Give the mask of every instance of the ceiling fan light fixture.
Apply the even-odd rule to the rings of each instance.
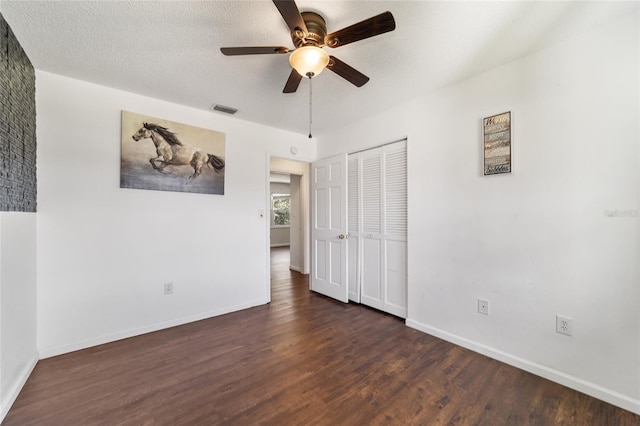
[[[290,65],[302,76],[312,77],[319,75],[329,62],[329,56],[322,48],[315,46],[304,46],[294,50],[291,54],[289,58]]]

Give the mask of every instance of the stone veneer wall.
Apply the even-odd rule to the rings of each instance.
[[[36,174],[36,120],[35,97],[35,74],[33,66],[7,23],[0,13],[0,211],[35,212],[37,195]]]

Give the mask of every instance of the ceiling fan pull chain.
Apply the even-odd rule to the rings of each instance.
[[[312,134],[311,130],[312,124],[312,84],[313,78],[312,80],[312,75],[309,75],[309,82],[310,80],[309,87],[309,133],[308,137],[312,139]]]

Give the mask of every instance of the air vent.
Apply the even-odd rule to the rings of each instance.
[[[239,110],[237,109],[217,104],[215,104],[211,106],[212,110],[225,113],[233,115],[234,114]]]

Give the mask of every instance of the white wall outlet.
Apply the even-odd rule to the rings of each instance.
[[[173,294],[173,283],[171,282],[167,282],[165,283],[164,284],[164,295],[169,295]]]
[[[490,314],[489,313],[489,304],[488,300],[478,299],[478,313],[486,315]]]
[[[571,318],[559,315],[556,315],[556,332],[570,336],[572,335],[572,320]]]

